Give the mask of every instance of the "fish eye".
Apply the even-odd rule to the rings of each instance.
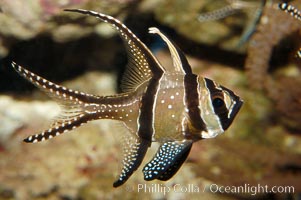
[[[223,106],[224,104],[224,100],[219,97],[215,97],[217,98],[214,98],[212,104],[213,102],[213,106],[216,108],[219,108]]]

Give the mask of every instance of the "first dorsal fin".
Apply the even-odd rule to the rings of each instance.
[[[134,90],[140,85],[146,81],[153,77],[160,77],[164,71],[164,69],[158,61],[144,43],[139,40],[135,34],[130,31],[127,27],[118,20],[110,16],[92,11],[85,10],[79,9],[66,9],[66,11],[76,12],[93,16],[98,18],[105,22],[111,24],[118,32],[122,38],[125,44],[128,55],[128,64],[121,83],[121,88],[123,92],[126,92]]]
[[[143,171],[144,175],[144,179],[148,181],[156,179],[163,180],[167,180],[171,178],[178,170],[186,159],[189,153],[192,146],[192,141],[188,140],[184,140],[182,141],[166,142],[162,144],[156,154],[151,161],[144,166]]]

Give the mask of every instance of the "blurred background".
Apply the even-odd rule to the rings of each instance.
[[[0,199],[60,199],[64,200],[105,199],[245,199],[301,199],[301,58],[296,54],[301,45],[301,22],[278,8],[279,1],[239,0],[64,0],[0,0]],[[16,73],[9,64],[12,60],[39,75],[54,82],[76,90],[99,95],[113,94],[118,92],[121,77],[127,62],[126,52],[121,39],[110,26],[94,18],[74,13],[63,12],[63,8],[79,8],[92,10],[116,17],[128,26],[153,52],[163,65],[171,65],[170,53],[162,41],[157,37],[148,33],[148,27],[155,26],[168,35],[186,54],[194,72],[199,75],[210,78],[234,91],[244,100],[244,105],[231,126],[223,135],[195,143],[187,160],[177,174],[170,180],[166,182],[155,181],[145,182],[140,168],[121,188],[113,188],[112,184],[119,174],[121,157],[120,142],[124,128],[119,124],[104,120],[91,122],[71,132],[48,141],[36,144],[26,144],[21,141],[27,136],[48,128],[53,118],[59,111],[59,106]],[[153,145],[147,156],[145,163],[154,155],[157,145]],[[301,11],[301,1],[287,1]],[[233,188],[230,192],[217,191],[216,186]],[[264,192],[259,186],[267,187],[270,191],[274,185],[278,192]],[[232,190],[240,186],[250,190],[238,192]]]

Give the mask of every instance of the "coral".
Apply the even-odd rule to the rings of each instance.
[[[286,37],[290,34],[295,32],[301,28],[301,23],[300,23],[284,13],[278,10],[271,6],[265,6],[262,17],[256,31],[252,37],[248,47],[248,52],[245,67],[247,71],[248,77],[253,87],[258,88],[262,88],[264,85],[264,81],[268,73],[269,63],[273,48],[280,42],[280,40]]]
[[[286,119],[287,123],[290,127],[300,129],[299,125],[301,122],[301,105],[300,98],[301,100],[300,75],[300,68],[296,67],[295,73],[293,75],[287,76],[283,73],[277,76],[271,72],[274,66],[270,62],[274,48],[285,38],[301,29],[301,23],[297,20],[280,10],[277,4],[273,4],[265,7],[259,24],[256,31],[252,37],[248,47],[248,52],[245,67],[250,84],[253,88],[260,89],[266,92],[270,98],[276,103],[276,109],[282,117]]]

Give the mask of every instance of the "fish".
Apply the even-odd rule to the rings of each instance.
[[[301,21],[301,11],[296,8],[293,6],[287,3],[279,3],[278,5],[279,9],[290,14],[291,16],[300,21]],[[301,58],[301,49],[300,47],[298,51],[297,49],[296,56],[297,58]]]
[[[279,3],[278,6],[280,9],[281,10],[288,13],[293,17],[301,21],[301,11],[296,8],[293,6],[287,3]]]
[[[164,181],[168,180],[176,174],[188,156],[194,142],[208,138],[213,138],[223,133],[230,126],[241,107],[243,103],[242,99],[231,90],[207,78],[194,74],[184,53],[179,47],[157,28],[153,27],[149,28],[149,33],[159,35],[170,51],[173,65],[163,67],[150,50],[136,35],[117,19],[107,15],[93,11],[78,9],[66,9],[65,11],[92,16],[110,24],[119,33],[126,47],[128,59],[128,64],[121,80],[121,92],[110,96],[101,96],[78,91],[56,84],[37,75],[12,61],[12,66],[18,73],[52,98],[61,106],[61,112],[49,129],[23,139],[28,143],[34,143],[47,140],[72,130],[92,120],[107,119],[120,121],[130,133],[124,142],[124,155],[121,172],[112,186],[117,187],[123,185],[138,168],[141,164],[149,147],[155,142],[160,144],[158,150],[152,159],[142,169],[146,182],[156,179]]]

